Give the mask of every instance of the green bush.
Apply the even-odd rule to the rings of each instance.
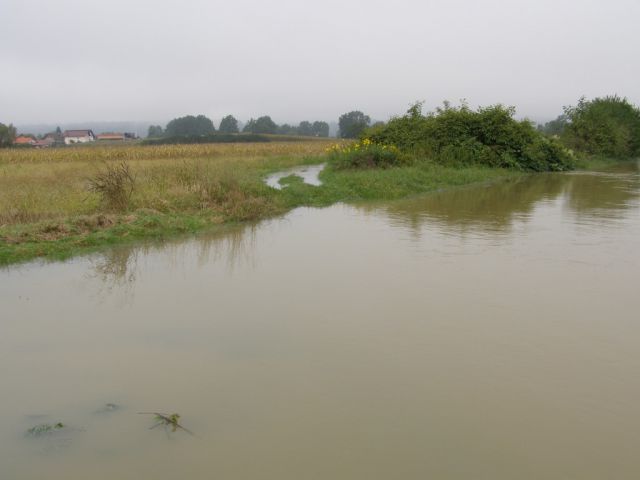
[[[547,137],[536,130],[532,123],[526,120],[520,121],[514,119],[515,108],[498,105],[472,110],[465,104],[458,107],[451,107],[446,101],[443,107],[424,116],[421,111],[421,104],[413,105],[404,116],[394,118],[385,125],[369,130],[364,135],[374,143],[382,145],[394,145],[404,152],[410,152],[417,156],[426,157],[444,165],[481,165],[539,171],[554,171],[571,169],[573,165],[571,154],[556,140]]]
[[[588,101],[584,97],[580,99],[576,107],[565,107],[565,114],[568,120],[561,137],[563,142],[573,149],[594,155],[599,155],[617,158],[632,158],[640,155],[640,110],[625,99],[617,96],[609,96]]]

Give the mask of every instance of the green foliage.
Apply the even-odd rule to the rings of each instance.
[[[471,110],[464,102],[460,107],[453,107],[446,101],[443,106],[426,115],[422,114],[420,102],[413,105],[404,116],[393,118],[385,125],[371,129],[363,134],[377,144],[398,146],[402,151],[432,159],[444,165],[468,165],[477,164],[492,167],[503,167],[537,171],[560,171],[572,168],[572,159],[570,153],[555,140],[547,137],[536,130],[529,120],[520,121],[514,120],[515,108],[498,105]]]
[[[244,127],[243,132],[257,134],[276,134],[278,129],[277,124],[272,120],[270,116],[263,116],[256,119],[251,118]]]
[[[587,101],[583,96],[575,107],[565,107],[565,114],[569,121],[562,135],[563,142],[571,148],[590,154],[608,156],[616,158],[632,158],[640,155],[640,110],[625,99],[617,96],[608,96]]]
[[[0,148],[10,147],[13,143],[15,139],[16,135],[16,131],[15,127],[11,124],[7,125],[0,123]]]
[[[340,116],[339,121],[339,134],[340,138],[358,138],[362,133],[370,124],[371,121],[369,116],[360,111],[351,111]]]
[[[156,412],[139,412],[139,414],[147,414],[154,415],[154,421],[156,422],[150,429],[156,428],[160,426],[163,426],[167,432],[175,432],[179,429],[193,436],[194,434],[189,430],[182,426],[179,422],[181,416],[177,413],[169,414],[160,413]]]
[[[169,137],[173,136],[188,135],[206,135],[214,133],[215,129],[212,121],[204,115],[199,115],[196,117],[189,115],[188,116],[177,118],[169,122],[166,127],[164,135]]]
[[[218,130],[220,133],[227,134],[239,133],[238,121],[235,117],[231,115],[227,115],[222,119]]]
[[[355,169],[372,168],[386,168],[404,165],[410,163],[410,157],[401,153],[398,148],[392,145],[381,145],[373,143],[369,139],[365,139],[360,142],[346,146],[337,145],[328,149],[329,156],[332,166],[336,169],[347,169],[351,168]]]
[[[155,138],[162,137],[164,133],[163,128],[159,125],[152,125],[150,126],[149,127],[147,137],[150,138]]]

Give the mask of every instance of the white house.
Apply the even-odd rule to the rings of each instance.
[[[70,144],[83,143],[92,142],[96,140],[96,138],[92,130],[66,130],[63,135],[65,144],[69,145]]]

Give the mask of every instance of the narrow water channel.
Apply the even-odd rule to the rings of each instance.
[[[36,263],[0,270],[0,479],[343,479],[638,479],[640,474],[640,178],[636,165],[608,172],[543,175],[481,187],[460,189],[398,202],[296,210],[282,218],[189,239],[117,249],[63,263]],[[147,412],[180,413],[180,423],[196,435],[155,425]],[[61,422],[65,428],[49,434],[24,435],[30,427]]]

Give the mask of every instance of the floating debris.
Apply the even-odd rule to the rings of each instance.
[[[122,406],[119,405],[114,403],[106,403],[105,405],[94,412],[94,413],[99,414],[110,413],[118,411],[122,409]]]
[[[40,437],[46,435],[50,435],[54,433],[58,432],[65,428],[65,424],[59,422],[55,424],[40,424],[28,429],[25,435],[32,437]]]
[[[149,428],[153,429],[159,426],[164,426],[166,431],[170,428],[171,432],[176,432],[177,429],[180,429],[193,436],[195,436],[195,434],[181,425],[180,426],[179,421],[180,415],[176,413],[170,414],[166,414],[155,412],[137,412],[140,414],[150,415],[154,415],[155,417],[156,424]]]

